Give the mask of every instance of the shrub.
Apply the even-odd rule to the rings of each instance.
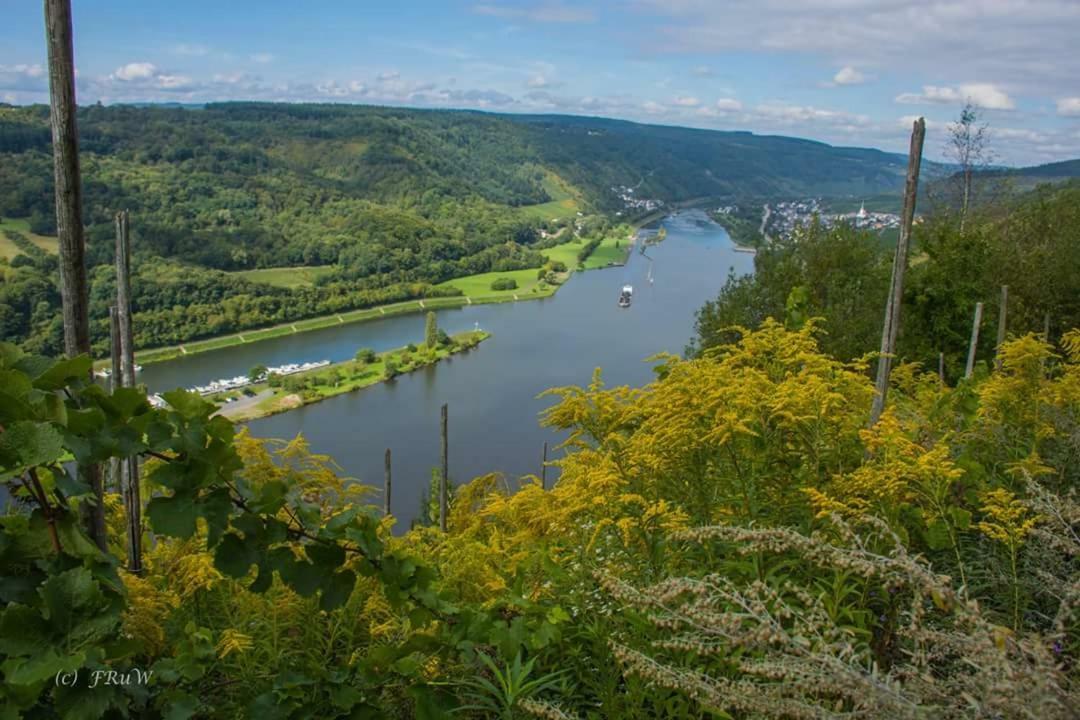
[[[491,283],[491,290],[502,291],[517,289],[518,285],[514,278],[502,277],[504,278],[498,278]]]

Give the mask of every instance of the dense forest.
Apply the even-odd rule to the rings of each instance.
[[[345,106],[230,103],[196,109],[118,106],[81,108],[79,116],[95,348],[105,348],[116,210],[131,210],[135,258],[133,296],[139,347],[160,345],[437,293],[431,285],[470,274],[541,267],[544,259],[534,250],[543,230],[572,223],[578,209],[598,216],[584,232],[597,232],[623,208],[615,186],[635,186],[638,196],[666,202],[737,193],[812,193],[896,190],[904,164],[895,156],[871,150],[836,148],[805,140],[649,126],[609,120]],[[0,218],[27,220],[29,231],[47,237],[55,231],[47,108],[0,106]],[[48,258],[18,257],[2,267],[0,336],[52,354],[60,347],[58,303]],[[330,267],[314,287],[295,291],[249,282],[231,271],[301,265]]]

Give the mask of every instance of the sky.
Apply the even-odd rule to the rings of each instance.
[[[584,114],[663,124],[797,136],[826,142],[906,152],[913,118],[927,117],[926,157],[941,160],[948,126],[968,99],[981,107],[998,164],[1026,165],[1080,157],[1080,0],[536,0],[288,0],[73,0],[78,102],[199,102],[223,100],[315,101],[480,109],[500,112]],[[0,102],[25,104],[48,101],[42,3],[29,0],[0,0]]]

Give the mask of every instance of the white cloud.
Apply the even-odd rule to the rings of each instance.
[[[646,102],[642,105],[642,109],[647,113],[651,115],[660,115],[666,113],[666,109],[663,105],[651,100]]]
[[[478,14],[510,19],[527,20],[544,23],[580,23],[593,21],[596,17],[592,11],[569,6],[560,2],[552,1],[547,2],[528,4],[512,3],[487,3],[474,5],[472,9],[474,13]]]
[[[681,96],[675,99],[674,104],[681,107],[696,107],[700,105],[700,101],[698,98],[690,96]]]
[[[711,67],[707,65],[698,65],[693,70],[693,74],[699,77],[712,77],[714,73]]]
[[[118,80],[126,82],[141,80],[145,80],[154,77],[157,73],[157,67],[151,63],[145,62],[136,62],[124,65],[119,68],[113,73],[111,77]]]
[[[864,83],[867,79],[865,75],[850,65],[842,68],[834,75],[832,82],[836,85],[856,85]]]
[[[527,86],[531,88],[542,88],[546,87],[550,84],[543,74],[535,74],[530,77],[527,82]]]
[[[737,112],[743,109],[742,103],[736,99],[730,98],[721,98],[716,101],[715,106],[716,109],[721,112]]]
[[[251,55],[250,57],[251,61],[260,64],[266,64],[271,63],[274,59],[274,55],[267,52],[260,52]]]
[[[199,57],[209,54],[210,50],[206,46],[195,44],[180,43],[172,48],[172,52],[177,55]]]
[[[0,65],[0,90],[8,91],[39,92],[47,90],[46,72],[44,67],[39,64],[17,64],[15,65]]]
[[[1075,0],[816,0],[661,0],[636,0],[635,6],[650,18],[646,29],[628,39],[636,47],[646,42],[663,53],[694,56],[751,51],[786,53],[854,67],[903,68],[903,72],[937,78],[937,84],[953,85],[969,78],[992,78],[1008,87],[1023,87],[1027,93],[1059,96],[1075,89],[1080,72],[1080,54],[1074,50],[1080,31],[1080,3]]]
[[[1068,97],[1057,100],[1057,114],[1064,116],[1080,116],[1080,97]]]
[[[157,87],[168,90],[182,89],[192,85],[192,81],[189,77],[181,75],[171,75],[164,74],[156,76],[155,80]]]
[[[758,105],[754,111],[759,115],[773,119],[784,124],[824,123],[850,126],[863,125],[869,123],[869,118],[864,115],[857,115],[841,111],[822,109],[811,106],[796,105],[780,102],[769,102]]]
[[[925,85],[921,93],[904,93],[896,97],[895,102],[903,104],[957,104],[969,102],[986,109],[997,110],[1015,110],[1015,101],[1004,91],[991,83],[968,83],[958,87]]]

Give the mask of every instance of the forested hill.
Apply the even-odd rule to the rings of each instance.
[[[200,337],[443,292],[436,284],[465,275],[539,268],[542,232],[575,222],[579,234],[603,232],[606,223],[642,215],[653,203],[726,196],[865,194],[900,191],[906,159],[873,150],[837,148],[808,140],[646,125],[604,119],[340,105],[228,103],[195,108],[152,106],[87,106],[78,111],[90,273],[92,334],[100,348],[107,337],[115,211],[131,210],[134,239],[134,305],[141,333],[139,346],[179,343]],[[0,250],[11,263],[0,269],[0,332],[45,354],[60,347],[59,299],[55,289],[55,258],[34,250],[55,233],[48,107],[0,107]],[[322,266],[316,283],[295,290],[253,283],[235,271],[300,266]]]
[[[80,110],[81,149],[93,162],[87,163],[88,221],[92,224],[118,206],[155,208],[164,203],[187,210],[170,219],[175,229],[212,227],[204,213],[227,209],[240,216],[216,220],[218,226],[240,229],[293,202],[322,204],[339,196],[400,204],[430,213],[441,200],[471,198],[508,206],[539,204],[552,199],[544,172],[555,172],[598,210],[618,210],[622,205],[612,186],[633,186],[637,196],[667,201],[734,194],[829,194],[878,192],[900,188],[905,159],[873,150],[831,147],[822,143],[790,138],[646,125],[595,118],[497,115],[477,112],[420,110],[362,106],[230,103],[195,110],[165,107],[95,106]],[[6,161],[0,176],[0,211],[7,215],[51,215],[47,173],[40,172],[48,151],[47,108],[0,108],[0,150]],[[229,195],[233,189],[252,192],[244,203]]]
[[[612,201],[612,185],[641,185],[637,195],[676,201],[705,196],[780,196],[839,195],[898,190],[903,186],[907,157],[871,149],[835,147],[815,141],[786,137],[642,124],[610,119],[552,115],[508,116],[504,119],[530,127],[529,138],[541,153],[544,160],[578,186],[595,193],[600,203]]]

